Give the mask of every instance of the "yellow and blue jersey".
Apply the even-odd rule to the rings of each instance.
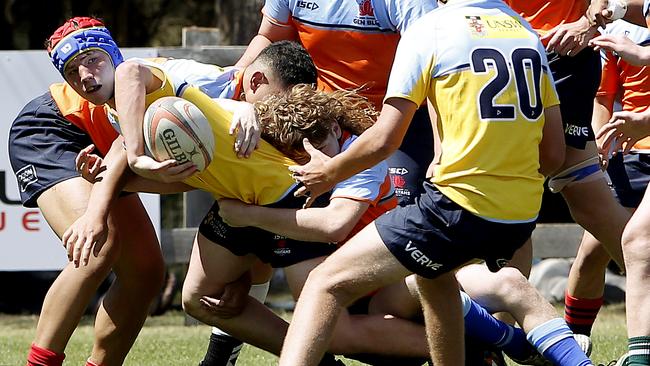
[[[232,114],[219,106],[215,101],[196,86],[188,84],[179,85],[167,72],[153,64],[148,64],[150,68],[155,75],[163,81],[162,86],[157,90],[150,93],[146,96],[145,103],[147,107],[157,99],[167,96],[179,96],[195,104],[207,118],[211,125],[215,143],[215,149],[212,161],[206,169],[182,181],[193,187],[209,192],[216,198],[230,198],[237,199],[249,204],[266,205],[277,202],[287,195],[297,185],[287,168],[295,163],[265,141],[261,140],[256,151],[248,159],[239,159],[233,149],[235,136],[229,135],[229,130]]]
[[[429,13],[412,25],[402,36],[393,66],[385,100],[394,97],[407,99],[419,105],[427,98],[431,101],[438,116],[438,129],[441,140],[440,163],[431,181],[443,194],[470,212],[489,220],[503,222],[527,222],[535,220],[540,208],[544,177],[539,172],[539,149],[544,121],[544,108],[559,104],[543,46],[529,24],[499,0],[454,1]]]

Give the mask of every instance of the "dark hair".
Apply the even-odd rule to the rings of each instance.
[[[270,67],[284,87],[289,87],[298,84],[315,84],[317,80],[317,71],[312,59],[305,49],[298,42],[282,40],[271,44],[262,50],[253,62],[260,62],[264,63]]]

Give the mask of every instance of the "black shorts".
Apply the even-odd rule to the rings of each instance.
[[[386,246],[402,265],[414,273],[427,278],[433,278],[450,271],[473,259],[484,259],[491,271],[496,271],[507,264],[516,250],[522,246],[531,235],[535,226],[535,222],[523,223],[502,223],[485,220],[469,212],[450,200],[429,183],[425,183],[423,187],[425,191],[416,201],[414,205],[398,207],[379,217],[375,222],[379,234]]]
[[[609,162],[607,172],[610,178],[612,188],[617,198],[622,206],[630,208],[637,208],[640,204],[650,180],[650,154],[633,152],[623,156],[617,153]]]
[[[426,106],[422,106],[416,111],[400,147],[396,152],[387,159],[390,174],[398,201],[399,205],[405,205],[412,204],[415,200],[422,192],[422,183],[425,181],[427,169],[434,157],[433,136],[433,132],[430,117]]]
[[[587,142],[595,140],[591,124],[595,96],[598,89],[601,77],[601,61],[599,53],[588,47],[573,57],[561,56],[554,53],[547,54],[550,69],[554,79],[560,102],[560,106],[565,135],[565,141],[568,146],[579,149],[584,149]]]
[[[75,164],[75,159],[80,150],[92,143],[91,136],[63,117],[49,91],[26,105],[16,118],[11,127],[9,137],[9,156],[11,164],[17,179],[22,203],[26,207],[37,207],[36,201],[42,192],[62,181],[79,176]]]
[[[337,244],[330,243],[305,242],[291,239],[254,227],[232,227],[226,224],[218,214],[219,208],[216,201],[199,226],[199,233],[216,244],[221,246],[238,256],[252,254],[256,255],[259,259],[275,268],[283,268],[306,260],[329,255],[337,249]],[[304,199],[294,197],[293,191],[279,201],[265,207],[286,208],[301,208],[304,203]],[[328,204],[329,197],[318,198],[316,206],[322,206]]]

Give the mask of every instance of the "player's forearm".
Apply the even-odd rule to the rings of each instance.
[[[106,219],[113,203],[122,191],[129,176],[134,175],[128,168],[126,155],[123,149],[121,139],[116,139],[110,149],[103,161],[106,168],[101,180],[94,183],[89,200],[86,212],[101,218]]]
[[[603,95],[601,96],[597,96],[594,101],[592,120],[591,124],[593,131],[597,132],[608,122],[612,115],[614,99],[614,95]],[[600,141],[596,141],[600,144],[602,141],[601,137]]]
[[[129,159],[144,154],[143,121],[145,110],[146,82],[146,72],[150,72],[141,65],[127,62],[121,65],[117,68],[115,76],[115,99],[116,109],[119,115],[119,122],[122,133],[125,139],[125,143]]]
[[[359,219],[347,219],[345,213],[325,208],[289,209],[271,208],[259,206],[248,206],[246,209],[246,217],[250,219],[251,226],[253,226],[296,240],[316,242],[339,242],[346,238],[358,220]]]
[[[251,64],[253,61],[261,51],[263,49],[272,43],[265,35],[257,34],[251,41],[242,56],[235,65],[235,67],[245,67]]]

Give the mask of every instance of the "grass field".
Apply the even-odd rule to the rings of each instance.
[[[169,312],[162,316],[149,318],[124,365],[137,366],[197,365],[204,354],[210,332],[209,326],[184,326],[184,315],[179,312]],[[626,349],[625,320],[623,306],[618,305],[605,308],[600,314],[592,336],[595,348],[591,358],[597,363],[607,363],[621,355]],[[24,366],[25,356],[34,335],[37,318],[33,316],[0,315],[0,366]],[[68,346],[65,365],[83,365],[90,352],[92,345],[92,318],[84,318],[81,325],[74,334]],[[237,364],[241,366],[261,366],[278,364],[276,357],[253,347],[245,346]],[[364,364],[351,360],[344,360],[346,365],[360,366]]]

